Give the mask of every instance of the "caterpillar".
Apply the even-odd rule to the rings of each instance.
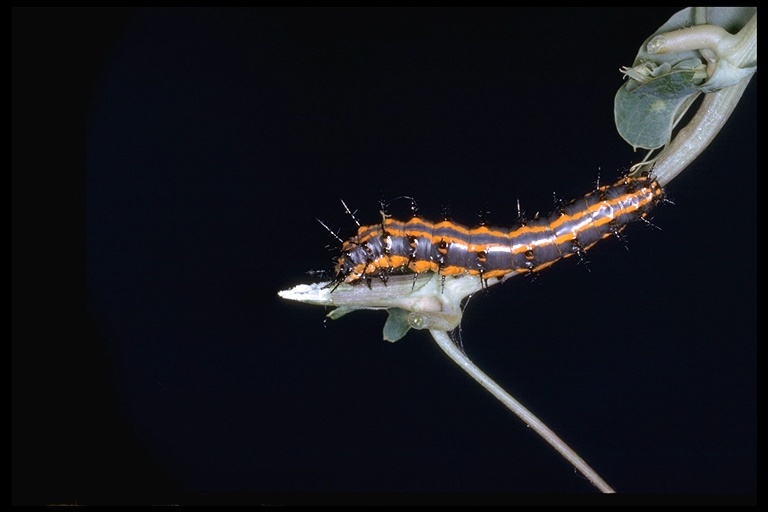
[[[404,222],[383,214],[381,223],[360,226],[356,234],[342,243],[341,254],[335,266],[336,283],[369,282],[375,277],[385,281],[393,273],[414,274],[433,272],[445,276],[473,275],[485,280],[503,277],[510,273],[537,272],[564,258],[577,254],[582,254],[600,240],[619,233],[628,223],[646,217],[648,213],[663,197],[662,187],[653,179],[646,177],[635,178],[627,176],[612,185],[602,186],[557,208],[548,215],[529,220],[519,219],[516,226],[510,228],[482,225],[472,228],[447,220],[434,222],[415,216]]]

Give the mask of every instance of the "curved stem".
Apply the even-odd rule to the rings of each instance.
[[[643,167],[652,166],[652,173],[661,186],[665,186],[681,172],[708,147],[718,134],[734,110],[753,75],[749,75],[735,85],[705,95],[703,102],[692,119],[653,161],[639,165]],[[736,66],[746,66],[757,62],[757,13],[749,21],[736,36],[731,36],[732,45],[729,58]]]
[[[689,124],[681,130],[675,138],[653,163],[653,175],[663,188],[679,174],[695,159],[700,155],[718,134],[732,113],[752,77],[746,77],[736,85],[706,95],[701,106]]]
[[[713,25],[699,25],[677,30],[658,35],[651,39],[647,45],[647,53],[656,54],[677,53],[686,51],[706,49],[714,51],[720,57],[726,56],[731,48],[738,40],[737,36],[732,35],[719,26]]]
[[[459,366],[538,434],[565,458],[594,485],[601,491],[605,493],[611,493],[615,492],[582,458],[539,419],[476,366],[455,344],[446,331],[431,330],[430,332],[440,348]]]

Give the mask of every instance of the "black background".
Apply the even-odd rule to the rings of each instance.
[[[384,313],[364,312],[324,323],[322,308],[282,301],[276,291],[318,279],[305,272],[331,269],[336,243],[315,218],[348,236],[354,227],[338,201],[343,198],[365,223],[378,220],[379,201],[412,195],[427,217],[443,214],[470,225],[483,210],[494,224],[511,224],[519,198],[528,215],[552,209],[552,195],[571,199],[619,176],[640,157],[615,133],[612,100],[622,81],[618,68],[631,63],[641,42],[678,9],[540,9],[145,9],[139,10],[13,9],[13,503],[305,503],[412,501],[514,501],[517,493],[594,493],[588,482],[442,354],[425,332],[413,332],[394,345],[381,340]],[[639,224],[626,229],[626,243],[609,239],[590,251],[588,265],[566,260],[532,280],[521,276],[472,298],[463,323],[463,343],[471,359],[555,430],[618,491],[632,494],[737,496],[756,493],[756,76],[729,123],[709,150],[667,188],[671,201],[654,212],[655,230]],[[390,211],[405,215],[409,203],[395,200]]]

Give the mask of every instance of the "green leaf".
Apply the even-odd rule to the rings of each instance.
[[[643,43],[631,67],[621,68],[628,80],[617,92],[614,104],[614,116],[618,132],[633,148],[656,149],[670,143],[673,128],[700,92],[708,93],[732,86],[756,71],[756,62],[736,65],[730,61],[734,36],[754,14],[755,7],[714,7],[710,8],[686,8],[675,14]]]
[[[664,146],[670,141],[673,127],[675,123],[688,107],[698,92],[698,85],[701,81],[694,70],[672,72],[652,80],[629,91],[630,81],[617,91],[614,104],[615,122],[620,135],[634,148],[654,149]]]
[[[332,310],[327,314],[327,317],[333,320],[339,319],[349,313],[356,311],[361,308],[359,308],[342,306]]]
[[[395,342],[402,338],[411,328],[408,322],[408,318],[409,312],[403,309],[397,308],[389,308],[387,311],[389,316],[384,326],[383,333],[384,338],[386,341]]]

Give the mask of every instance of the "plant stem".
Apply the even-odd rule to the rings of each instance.
[[[440,348],[457,364],[483,387],[501,402],[562,455],[597,488],[604,493],[611,493],[615,492],[583,459],[548,427],[531,412],[509,394],[474,364],[456,345],[446,331],[431,330],[430,332]]]

